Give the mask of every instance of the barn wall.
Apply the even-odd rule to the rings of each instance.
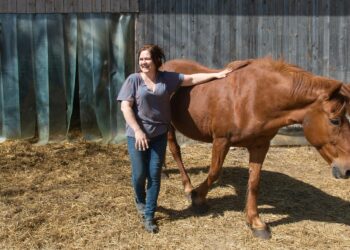
[[[270,55],[274,58],[283,58],[317,74],[333,77],[346,82],[350,81],[349,53],[350,49],[350,1],[340,0],[333,1],[329,0],[223,0],[139,0],[139,13],[136,30],[136,50],[145,43],[155,43],[164,48],[168,59],[179,58],[190,58],[212,67],[222,67],[231,60],[261,57]]]
[[[121,48],[126,48],[126,74],[131,72],[136,58],[136,50],[146,43],[155,43],[163,47],[168,59],[181,58],[189,58],[211,67],[222,67],[232,60],[261,57],[269,55],[275,58],[283,58],[290,63],[294,63],[314,73],[335,78],[346,82],[350,81],[349,55],[350,37],[350,1],[341,0],[143,0],[0,0],[1,34],[2,82],[4,91],[17,91],[17,95],[0,94],[4,98],[0,103],[0,130],[5,138],[22,138],[32,135],[36,125],[36,115],[31,112],[22,112],[23,102],[26,93],[34,94],[33,84],[42,84],[36,81],[25,83],[21,80],[35,76],[21,70],[31,68],[32,49],[23,34],[36,35],[30,31],[42,26],[29,24],[31,19],[42,18],[41,15],[25,16],[39,13],[49,20],[57,17],[58,13],[70,13],[59,18],[67,18],[71,13],[87,21],[80,24],[82,35],[89,34],[91,19],[94,28],[102,19],[91,15],[124,13],[132,16],[132,21],[128,27],[125,43]],[[124,122],[119,112],[114,118],[116,108],[114,105],[111,109],[111,127],[93,121],[93,130],[97,130],[97,138],[101,132],[103,138],[122,134],[123,126],[118,125],[118,131],[108,132],[117,123]],[[103,80],[104,85],[98,89],[99,93],[110,93],[109,84],[118,80],[118,87],[124,79],[110,69],[107,73],[116,79]],[[11,87],[7,88],[4,80],[7,76],[12,81],[19,82],[18,89]],[[88,110],[91,103],[95,106],[94,99],[90,99],[79,108]],[[65,120],[62,131],[70,128],[69,119],[72,111],[68,109],[67,117],[68,125]],[[79,85],[85,83],[87,74],[78,74]],[[78,46],[90,46],[89,39],[82,39]],[[92,58],[87,52],[77,56],[81,58]],[[27,57],[17,57],[17,53],[29,53]],[[124,29],[112,26],[110,35],[117,30]],[[87,118],[96,116],[81,110]],[[86,134],[90,134],[91,127],[84,127]],[[71,96],[67,96],[69,100],[68,107],[73,105]],[[32,123],[25,122],[29,115]],[[29,86],[29,92],[22,86]],[[88,120],[82,124],[92,124]],[[12,121],[16,121],[16,126],[12,126]],[[78,89],[84,95],[84,89]],[[59,124],[51,120],[52,125]],[[96,74],[91,69],[88,73]],[[100,131],[107,131],[106,136]],[[55,105],[51,102],[50,109]],[[9,97],[12,102],[6,102]],[[28,60],[29,67],[25,66]],[[49,43],[48,48],[53,46]]]
[[[126,12],[131,13],[138,12],[138,0],[0,0],[0,13],[79,13],[83,12],[88,13],[103,13],[110,12],[117,13]]]
[[[135,48],[136,52],[144,43],[154,43],[160,45],[165,51],[167,59],[182,58],[193,59],[209,67],[220,68],[233,60],[271,56],[276,59],[282,58],[291,63],[296,64],[316,74],[327,76],[346,82],[350,82],[350,67],[349,63],[350,37],[350,1],[341,0],[212,0],[139,0],[139,13],[136,25],[136,39]],[[280,135],[272,144],[305,144],[300,126],[290,126],[280,130]],[[186,137],[180,141],[187,142]]]

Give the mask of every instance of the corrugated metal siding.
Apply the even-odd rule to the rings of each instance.
[[[350,78],[349,54],[350,48],[350,1],[341,0],[237,0],[139,0],[139,14],[136,31],[136,50],[145,43],[155,43],[163,47],[168,59],[183,57],[193,59],[212,67],[221,67],[230,61],[238,59],[262,57],[268,55],[277,58],[281,57],[288,61],[320,75],[329,76],[348,82]]]
[[[138,12],[138,0],[0,0],[0,13],[83,13],[104,13],[108,12],[119,13],[133,13]]]

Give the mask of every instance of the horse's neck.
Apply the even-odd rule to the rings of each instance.
[[[315,89],[314,86],[303,86],[304,83],[302,81],[294,82],[290,79],[285,79],[286,88],[280,89],[281,90],[274,89],[273,85],[270,85],[272,89],[266,90],[270,93],[276,93],[274,94],[280,98],[273,98],[280,101],[277,103],[272,103],[270,110],[266,111],[268,113],[273,117],[269,123],[273,127],[277,128],[293,124],[298,124],[302,123],[306,114],[310,109],[316,105],[320,105],[319,98],[320,91]]]
[[[338,81],[326,78],[315,76],[308,76],[305,80],[301,77],[292,79],[295,81],[291,81],[290,90],[290,97],[287,101],[285,106],[287,121],[288,125],[295,123],[302,123],[307,112],[311,109],[318,105],[323,105],[323,101],[330,97],[335,90],[341,86],[341,83]]]

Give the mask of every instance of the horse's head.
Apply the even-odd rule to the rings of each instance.
[[[349,103],[349,86],[343,84],[339,84],[339,87],[335,89],[328,95],[320,96],[317,102],[318,104],[311,107],[304,118],[303,123],[304,133],[307,140],[314,146],[315,146],[324,159],[331,165],[334,178],[350,178],[350,125],[347,116],[347,107]]]

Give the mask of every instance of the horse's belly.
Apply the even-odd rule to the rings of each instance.
[[[191,88],[181,88],[173,97],[171,101],[172,117],[172,123],[175,128],[180,132],[186,136],[192,139],[207,142],[211,142],[213,135],[212,136],[211,121],[212,117],[208,111],[208,106],[207,95],[199,96],[197,92],[191,92]]]

